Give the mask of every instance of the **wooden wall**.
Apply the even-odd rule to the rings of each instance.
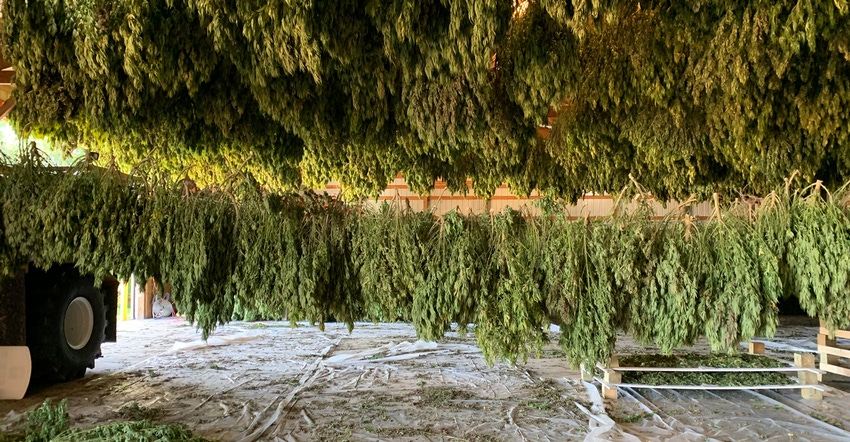
[[[435,214],[442,215],[451,210],[458,210],[464,213],[498,213],[508,207],[518,210],[525,210],[532,214],[539,214],[539,210],[535,207],[534,202],[541,197],[536,191],[527,197],[520,197],[512,194],[506,185],[499,186],[491,198],[485,199],[477,197],[471,187],[466,195],[449,192],[444,182],[437,181],[430,194],[421,196],[409,190],[402,176],[398,175],[377,200],[376,204],[384,201],[396,204],[409,204],[413,210],[434,210]],[[592,218],[609,215],[616,203],[610,195],[597,195],[589,194],[580,199],[576,204],[568,207],[571,217],[578,219],[587,216]],[[666,205],[656,201],[651,202],[657,217],[662,217],[677,208],[680,202],[670,201]],[[704,202],[691,207],[691,215],[706,219],[712,212],[711,203]],[[324,191],[331,195],[338,195],[340,191],[339,184],[331,182]],[[469,180],[466,185],[471,186]]]

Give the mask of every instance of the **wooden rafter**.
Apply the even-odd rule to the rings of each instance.
[[[4,102],[0,106],[0,119],[5,118],[8,114],[14,107],[15,106],[15,102],[14,98],[10,98]]]
[[[10,86],[14,83],[12,83],[13,77],[15,75],[15,71],[9,70],[0,70],[0,85],[5,85]]]

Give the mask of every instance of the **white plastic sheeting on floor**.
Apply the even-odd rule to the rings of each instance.
[[[798,391],[733,392],[638,390],[623,389],[619,401],[601,401],[597,385],[581,382],[577,371],[571,370],[554,343],[546,348],[542,357],[516,367],[500,364],[488,367],[473,338],[461,338],[451,332],[440,342],[417,341],[413,328],[406,324],[358,324],[350,335],[342,324],[328,324],[324,333],[309,325],[292,328],[286,322],[234,323],[221,327],[205,342],[192,326],[179,318],[119,323],[119,343],[103,345],[104,357],[84,379],[36,391],[20,402],[0,402],[0,429],[20,429],[23,413],[48,398],[69,398],[69,409],[74,425],[86,427],[128,418],[117,410],[135,403],[157,421],[183,423],[203,437],[227,441],[311,441],[315,440],[390,441],[505,441],[772,440],[823,441],[850,440],[850,396],[840,388],[829,388],[822,402],[802,401]],[[817,327],[794,326],[793,333],[767,342],[768,351],[785,358],[790,351],[813,350]],[[618,352],[652,352],[623,336],[618,341]]]

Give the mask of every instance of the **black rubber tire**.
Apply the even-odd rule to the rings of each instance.
[[[80,274],[72,265],[56,265],[46,272],[31,266],[26,278],[27,306],[27,345],[30,349],[33,363],[33,381],[49,383],[62,382],[83,377],[87,368],[94,368],[94,360],[101,356],[101,343],[105,340],[106,314],[103,295],[94,285],[94,279]],[[71,302],[77,298],[83,298],[90,304],[93,314],[90,338],[80,349],[74,349],[67,341],[65,331],[66,312]]]

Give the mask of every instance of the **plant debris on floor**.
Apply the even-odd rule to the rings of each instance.
[[[730,372],[726,373],[700,372],[642,372],[622,371],[622,383],[654,385],[708,385],[731,386],[780,385],[792,384],[793,380],[783,373],[771,372]],[[660,367],[683,368],[780,368],[788,365],[765,356],[745,354],[711,354],[707,355],[688,353],[689,354],[665,355],[656,354],[624,356],[619,359],[619,366],[624,367]]]
[[[0,431],[0,442],[184,442],[207,442],[207,440],[193,435],[191,431],[181,425],[175,424],[160,424],[147,420],[124,422],[116,422],[85,429],[75,428],[71,430],[67,407],[67,400],[62,400],[55,407],[48,397],[40,407],[26,413],[25,435],[7,435]],[[134,411],[143,409],[134,403]]]
[[[559,330],[540,356],[525,364],[488,366],[473,336],[462,338],[453,330],[439,343],[418,342],[413,325],[400,323],[358,323],[351,334],[344,323],[328,323],[324,333],[306,325],[293,328],[289,322],[270,322],[261,327],[242,321],[220,326],[206,345],[200,332],[181,318],[118,322],[119,343],[104,343],[104,358],[83,379],[43,388],[19,401],[0,401],[0,430],[8,434],[25,435],[26,411],[37,409],[49,397],[55,405],[66,397],[70,426],[81,429],[147,420],[156,424],[180,424],[192,430],[193,435],[215,441],[237,441],[253,435],[255,441],[362,441],[413,442],[428,439],[434,442],[585,441],[603,412],[615,422],[607,434],[612,439],[671,440],[685,432],[716,440],[787,440],[789,433],[811,442],[850,440],[845,428],[850,428],[850,383],[837,383],[820,402],[804,401],[798,390],[760,391],[682,391],[622,388],[619,401],[603,401],[595,387],[580,381],[580,372],[571,370],[557,353]],[[765,343],[768,354],[789,363],[786,352],[817,351],[817,321],[806,326],[784,325],[781,338]],[[618,332],[616,355],[665,353]],[[711,345],[702,338],[687,352],[709,354]]]

